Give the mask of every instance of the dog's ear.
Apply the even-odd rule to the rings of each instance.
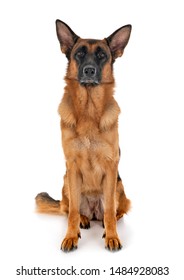
[[[113,59],[117,59],[115,58],[122,56],[124,49],[126,46],[129,40],[131,32],[132,27],[130,26],[132,25],[127,25],[120,28],[113,33],[107,38],[106,39],[110,48],[113,58]]]
[[[66,54],[66,55],[69,60],[69,56],[72,49],[75,43],[79,37],[77,36],[67,24],[59,20],[56,20],[56,30],[58,39],[60,43],[61,49],[62,52]]]

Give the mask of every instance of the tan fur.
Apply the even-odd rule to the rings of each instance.
[[[77,62],[73,59],[70,60],[65,78],[66,85],[63,97],[58,109],[59,114],[61,118],[62,144],[66,162],[66,173],[64,177],[64,185],[62,191],[62,201],[53,200],[48,194],[44,193],[38,194],[36,198],[38,212],[60,214],[68,213],[68,229],[61,246],[64,251],[69,251],[77,246],[80,231],[79,226],[83,228],[89,228],[92,216],[95,212],[96,218],[104,221],[105,231],[105,246],[111,250],[116,250],[122,247],[116,229],[116,220],[120,219],[130,209],[130,201],[126,197],[121,180],[117,179],[118,172],[119,152],[118,125],[118,117],[120,113],[120,109],[113,96],[114,86],[114,79],[111,66],[112,60],[110,50],[105,40],[98,40],[96,44],[89,45],[86,40],[79,38],[72,50],[71,58],[78,47],[85,44],[90,52],[93,52],[97,45],[102,46],[110,56],[110,60],[104,67],[102,71],[102,82],[97,86],[81,86],[77,79],[78,69]],[[62,51],[66,52],[65,46],[61,46]]]

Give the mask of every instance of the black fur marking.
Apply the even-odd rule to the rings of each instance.
[[[121,178],[118,171],[117,181],[121,181]]]
[[[121,181],[121,178],[118,171],[117,181]],[[121,155],[121,151],[119,147],[119,158]]]
[[[98,41],[94,39],[91,39],[87,40],[87,43],[92,44],[96,44],[97,42]]]

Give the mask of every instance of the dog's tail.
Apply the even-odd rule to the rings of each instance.
[[[37,195],[35,199],[36,201],[36,211],[39,213],[55,214],[60,215],[67,214],[68,212],[68,205],[62,200],[56,200],[49,196],[49,194],[45,192],[42,192]]]

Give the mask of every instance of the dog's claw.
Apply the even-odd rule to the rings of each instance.
[[[69,252],[74,250],[77,249],[78,238],[80,237],[80,233],[77,233],[79,234],[75,237],[65,237],[61,245],[61,250],[65,252]]]
[[[124,246],[120,245],[117,247],[112,248],[109,246],[107,246],[104,248],[110,251],[117,251],[122,249],[123,247]]]
[[[63,249],[61,246],[61,250],[66,253],[76,250],[78,247],[77,246],[73,246],[73,247],[69,249],[65,248]]]
[[[105,248],[111,251],[117,251],[121,249],[122,247],[121,243],[118,237],[110,238],[105,237]]]

